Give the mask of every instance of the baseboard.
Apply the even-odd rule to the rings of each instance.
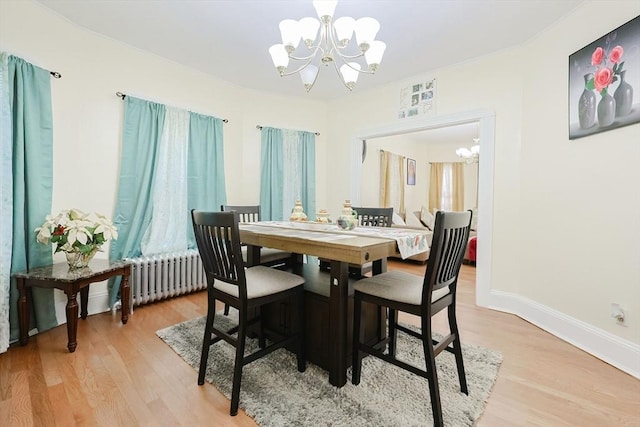
[[[640,345],[636,344],[560,312],[537,302],[521,296],[495,290],[490,292],[490,301],[489,308],[514,314],[584,351],[629,374],[640,379]]]

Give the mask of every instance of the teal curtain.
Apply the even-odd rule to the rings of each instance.
[[[151,221],[153,203],[152,199],[155,169],[160,145],[159,141],[164,124],[165,106],[128,96],[124,99],[124,118],[121,162],[117,197],[114,218],[114,224],[118,230],[118,239],[111,242],[109,256],[110,260],[119,260],[128,257],[136,257],[141,255],[140,245],[143,236]],[[109,305],[113,307],[118,297],[120,286],[120,277],[109,281]]]
[[[226,196],[223,145],[223,121],[220,119],[195,113],[190,113],[188,160],[187,170],[188,174],[187,188],[188,198],[188,219],[187,236],[189,248],[197,248],[194,236],[190,211],[194,209],[213,211],[218,211],[221,205],[226,204]]]
[[[10,338],[9,305],[11,275],[12,227],[13,203],[12,148],[11,113],[8,80],[8,54],[0,51],[0,236],[3,236],[0,240],[0,353],[4,352],[9,348]]]
[[[285,218],[283,206],[283,178],[284,174],[283,169],[283,139],[282,130],[263,126],[261,134],[261,170],[260,193],[261,220],[282,220]]]
[[[316,190],[316,173],[315,166],[316,162],[315,155],[315,134],[310,132],[298,131],[299,149],[299,157],[298,161],[301,168],[301,180],[300,187],[301,201],[306,210],[308,217],[311,219],[315,218],[316,208],[315,202]]]
[[[50,73],[15,56],[8,56],[8,84],[12,124],[12,165],[13,191],[11,269],[11,273],[52,263],[51,246],[39,244],[35,238],[34,229],[42,225],[46,216],[51,213],[53,172],[53,136]],[[31,327],[36,327],[40,332],[57,326],[55,311],[53,289],[32,288]],[[10,290],[10,340],[18,340],[19,328],[17,312],[17,291],[15,280],[12,280]]]

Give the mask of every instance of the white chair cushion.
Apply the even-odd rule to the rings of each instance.
[[[262,266],[255,266],[245,270],[247,286],[247,298],[252,299],[270,295],[290,289],[303,284],[305,279],[300,276],[273,268]],[[239,297],[238,287],[219,280],[214,281],[214,288],[235,297]]]
[[[366,294],[408,304],[417,305],[421,304],[423,282],[424,277],[400,271],[390,271],[361,280],[357,281],[354,285],[354,289]],[[433,302],[443,297],[449,293],[449,287],[444,287],[433,292],[432,297]]]
[[[291,253],[276,249],[262,247],[260,250],[260,263],[266,263],[278,260],[285,260],[291,256]],[[243,260],[246,265],[247,259],[247,246],[242,246],[241,248]]]

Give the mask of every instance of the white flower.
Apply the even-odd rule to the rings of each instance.
[[[44,244],[52,242],[55,244],[55,252],[63,251],[70,252],[81,250],[84,252],[88,250],[99,250],[101,245],[107,241],[117,239],[117,229],[104,215],[92,213],[88,214],[77,209],[62,210],[57,216],[47,215],[43,225],[35,229],[37,242]]]
[[[36,228],[34,232],[38,232],[36,237],[38,242],[44,244],[48,244],[51,236],[51,230],[46,224],[41,227]]]
[[[118,236],[117,233],[117,229],[112,225],[104,223],[98,225],[94,232],[96,234],[102,233],[104,237],[105,240],[112,240],[110,239],[116,240]]]

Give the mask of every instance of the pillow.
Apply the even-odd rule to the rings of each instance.
[[[420,211],[415,211],[411,213],[407,213],[406,218],[406,225],[409,227],[413,227],[421,229],[425,228],[424,227],[420,221],[419,217],[420,215]]]
[[[405,221],[404,221],[400,215],[395,212],[393,212],[392,220],[392,224],[401,225],[406,225]]]
[[[435,216],[431,213],[430,213],[426,207],[422,206],[421,208],[420,215],[420,220],[424,226],[428,228],[429,230],[433,231],[435,222]]]

